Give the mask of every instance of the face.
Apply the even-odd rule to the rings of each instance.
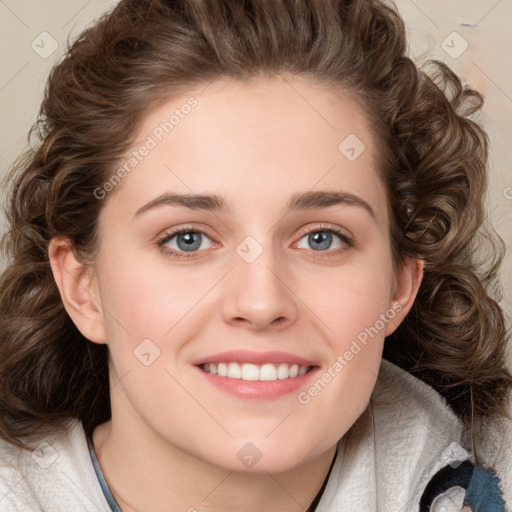
[[[95,261],[93,287],[101,305],[97,319],[76,322],[92,341],[108,343],[111,355],[112,423],[129,435],[232,471],[249,471],[249,458],[258,459],[253,471],[286,471],[331,450],[367,406],[377,375],[385,336],[393,330],[405,314],[410,293],[410,272],[406,269],[394,270],[390,247],[386,192],[377,169],[377,146],[368,121],[354,100],[297,77],[259,79],[243,84],[225,79],[172,99],[147,114],[127,164],[121,180],[105,199],[99,222],[99,253]]]

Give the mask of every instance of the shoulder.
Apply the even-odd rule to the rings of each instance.
[[[0,511],[5,512],[32,512],[50,510],[57,512],[73,510],[96,511],[108,511],[109,508],[105,501],[94,471],[82,425],[76,420],[70,420],[69,427],[56,433],[35,445],[32,450],[22,449],[5,440],[0,438]]]
[[[337,459],[323,497],[317,510],[322,511],[342,509],[346,511],[367,509],[420,511],[420,503],[429,484],[443,468],[457,468],[466,462],[472,467],[472,456],[462,424],[443,398],[432,388],[390,362],[382,360],[375,387],[367,408],[340,442]],[[430,502],[436,497],[449,489],[445,488],[432,495]]]

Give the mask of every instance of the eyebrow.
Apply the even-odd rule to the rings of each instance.
[[[364,200],[358,196],[344,191],[309,191],[304,193],[297,193],[292,195],[287,206],[287,210],[308,210],[325,208],[337,205],[348,205],[362,208],[366,211],[375,219],[375,213],[371,206]],[[152,209],[162,206],[182,206],[190,209],[219,212],[232,212],[228,208],[225,200],[220,195],[182,194],[165,193],[160,196],[152,200],[137,210],[135,216],[140,215]]]

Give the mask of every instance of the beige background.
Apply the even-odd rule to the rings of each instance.
[[[396,0],[397,5],[408,26],[411,55],[420,61],[428,55],[444,60],[472,86],[485,94],[486,106],[478,119],[488,131],[492,143],[491,170],[488,216],[508,247],[512,248],[512,35],[510,27],[512,16],[512,0]],[[0,178],[25,146],[27,132],[36,118],[47,75],[52,65],[63,53],[68,35],[72,37],[104,11],[115,4],[114,0],[0,0]],[[502,278],[504,293],[502,304],[508,315],[512,316],[512,256],[508,254],[503,265]],[[497,464],[510,473],[512,454],[503,447]],[[508,498],[512,503],[512,474],[504,479],[510,494]],[[59,46],[51,54],[54,45]]]

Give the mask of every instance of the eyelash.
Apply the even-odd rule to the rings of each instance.
[[[341,254],[353,247],[353,240],[343,232],[337,228],[329,225],[323,225],[323,224],[312,229],[306,230],[301,233],[298,240],[300,241],[303,237],[311,233],[322,232],[332,233],[338,236],[342,242],[346,245],[346,247],[333,250],[319,251],[310,250],[315,256],[313,257],[333,257]],[[194,233],[204,235],[209,238],[212,238],[205,231],[195,228],[192,226],[184,226],[164,235],[156,243],[156,244],[160,251],[167,255],[178,258],[192,258],[194,254],[202,251],[191,251],[190,256],[183,252],[179,252],[166,248],[164,245],[177,235],[188,233]],[[320,252],[323,256],[318,256]]]

